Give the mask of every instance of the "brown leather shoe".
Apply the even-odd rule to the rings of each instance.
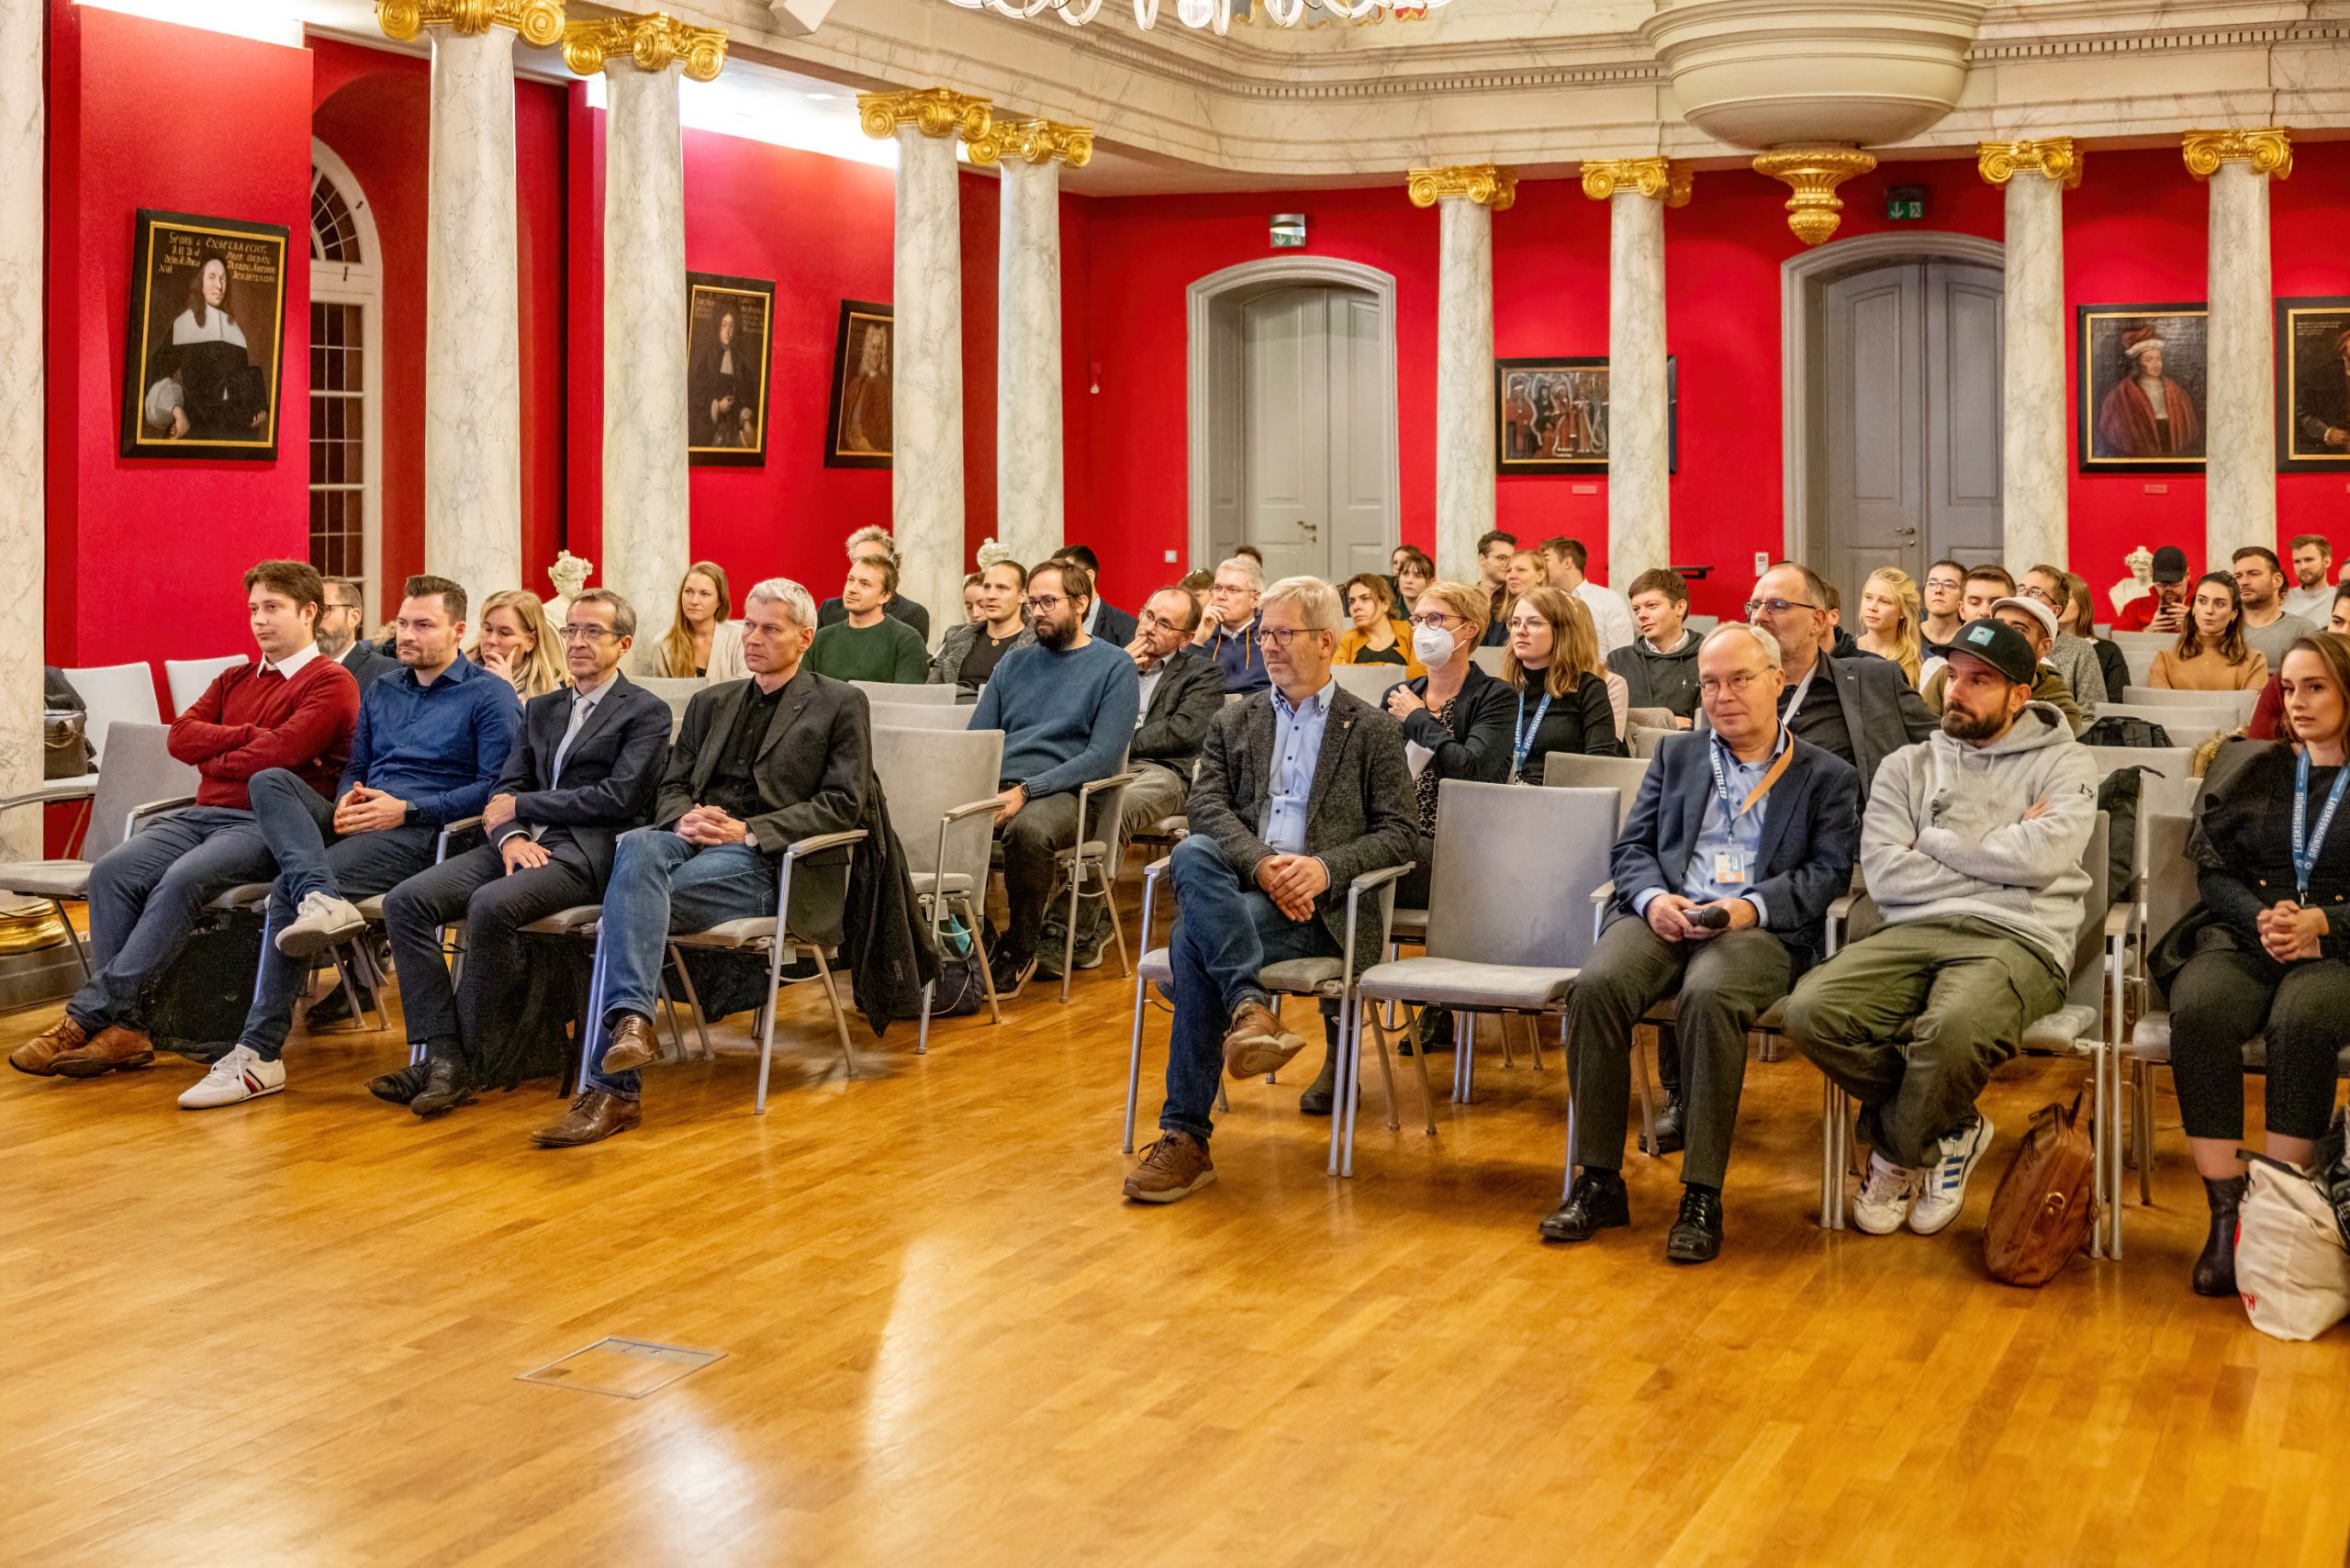
[[[92,1078],[112,1071],[147,1068],[155,1058],[151,1039],[144,1032],[119,1025],[108,1025],[78,1049],[61,1053],[51,1064],[51,1070],[59,1075],[78,1078]]]
[[[658,1038],[650,1019],[629,1014],[613,1028],[610,1043],[601,1061],[601,1071],[610,1074],[639,1069],[657,1059],[660,1055]]]
[[[1254,1001],[1244,1002],[1235,1011],[1222,1047],[1227,1073],[1236,1081],[1262,1076],[1278,1070],[1305,1047],[1304,1038],[1286,1029],[1270,1008]]]
[[[10,1065],[19,1071],[34,1075],[54,1075],[55,1062],[60,1056],[81,1049],[89,1041],[88,1032],[69,1014],[18,1047],[9,1057]]]
[[[533,1132],[532,1140],[543,1148],[568,1148],[588,1145],[639,1126],[643,1117],[639,1102],[601,1091],[588,1090],[576,1097],[568,1113],[559,1122]]]
[[[1153,1204],[1171,1204],[1213,1182],[1216,1177],[1205,1144],[1186,1132],[1166,1131],[1159,1139],[1145,1148],[1139,1161],[1125,1181],[1122,1195],[1130,1200]]]

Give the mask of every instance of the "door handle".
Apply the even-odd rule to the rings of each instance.
[[[1298,526],[1304,530],[1310,537],[1318,539],[1318,525],[1309,521],[1302,519],[1298,522]]]
[[[1917,537],[1918,530],[1914,527],[1902,527],[1896,531],[1897,534],[1908,538],[1913,538]]]

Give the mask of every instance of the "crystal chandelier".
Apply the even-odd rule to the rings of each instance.
[[[1448,0],[1242,0],[1241,10],[1246,17],[1254,4],[1261,3],[1263,14],[1279,26],[1295,28],[1313,12],[1335,20],[1360,21],[1383,11],[1403,16],[1421,16]],[[953,0],[954,4],[971,9],[988,8],[1014,18],[1029,18],[1049,8],[1069,25],[1082,26],[1095,19],[1103,0]],[[1176,17],[1183,26],[1195,29],[1212,28],[1218,36],[1227,33],[1234,18],[1236,0],[1175,0]],[[1146,30],[1155,28],[1160,0],[1132,0],[1137,26]]]

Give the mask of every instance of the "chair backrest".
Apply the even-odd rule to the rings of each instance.
[[[1607,788],[1618,790],[1620,804],[1617,823],[1618,834],[1652,760],[1646,757],[1626,758],[1596,756],[1574,753],[1550,752],[1544,756],[1540,781],[1547,788]]]
[[[951,682],[933,684],[895,683],[856,679],[848,683],[865,691],[873,701],[887,703],[954,706],[957,700],[958,688]]]
[[[1594,944],[1590,896],[1606,879],[1619,808],[1619,791],[1602,788],[1528,788],[1449,779],[1440,786],[1438,833],[1428,912],[1427,955],[1490,963],[1565,969],[1581,967]]]
[[[232,655],[212,658],[165,661],[166,682],[174,716],[185,711],[214,678],[226,670],[249,662],[244,656]]]
[[[116,722],[155,724],[162,722],[150,666],[143,662],[112,666],[65,669],[62,673],[86,705],[85,735],[95,756],[102,762],[109,728]]]
[[[870,722],[876,729],[883,726],[939,731],[961,731],[969,727],[973,711],[960,706],[875,701],[870,704]]]
[[[1387,691],[1406,678],[1406,671],[1402,666],[1371,664],[1368,665],[1338,665],[1332,667],[1332,675],[1341,689],[1360,700],[1374,706],[1380,706]]]
[[[2104,966],[2104,920],[2112,903],[2129,898],[2130,889],[2111,889],[2109,857],[2110,816],[2099,811],[2082,859],[2092,881],[2083,899],[2084,917],[2076,934],[2075,952],[2068,977],[2066,1002],[2101,1012],[2106,975]]]
[[[2143,706],[2196,708],[2232,708],[2237,713],[2240,721],[2248,720],[2259,702],[2259,689],[2239,691],[2199,691],[2132,685],[2125,688],[2118,700],[2128,704]]]
[[[1720,617],[1711,615],[1692,614],[1684,617],[1684,628],[1696,633],[1701,638],[1717,629],[1720,622]]]
[[[169,756],[166,727],[159,723],[118,722],[113,732],[106,757],[98,773],[89,821],[83,843],[83,857],[94,862],[124,841],[129,815],[136,807],[153,801],[195,794],[199,778],[196,767]]]
[[[2244,722],[2232,708],[2221,706],[2157,706],[2109,702],[2096,705],[2094,720],[2112,716],[2133,717],[2162,726],[2174,746],[2191,749],[2216,733],[2239,727]]]
[[[2140,767],[2153,769],[2153,773],[2142,775],[2143,783],[2153,783],[2156,773],[2168,779],[2181,779],[2189,777],[2191,751],[2188,747],[2147,748],[2122,746],[2092,745],[2084,747],[2089,753],[2100,778],[2124,767]]]
[[[2191,820],[2188,815],[2165,812],[2147,818],[2145,868],[2146,951],[2164,937],[2183,917],[2201,902],[2198,867],[2188,856],[2188,845]]]
[[[1634,724],[1630,728],[1627,747],[1632,758],[1642,759],[1653,758],[1662,740],[1676,732],[1673,730],[1653,728]]]
[[[1503,673],[1503,663],[1508,650],[1502,646],[1480,646],[1472,651],[1472,661],[1487,673],[1498,677]]]
[[[950,732],[878,723],[872,728],[873,765],[887,800],[891,825],[899,836],[909,870],[921,873],[940,871],[940,825],[947,810],[996,794],[999,786],[1004,735],[1001,730]],[[944,869],[971,876],[975,904],[983,902],[989,868],[993,817],[977,812],[948,828]]]
[[[2132,685],[2144,686],[2150,679],[2154,659],[2164,648],[2174,645],[2176,639],[2166,638],[2152,643],[2123,643],[2122,638],[2132,634],[2116,633],[2115,641],[2123,656]]]

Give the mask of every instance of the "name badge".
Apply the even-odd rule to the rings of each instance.
[[[1717,852],[1714,857],[1713,880],[1719,885],[1743,885],[1747,879],[1747,868],[1745,853],[1734,848]]]

